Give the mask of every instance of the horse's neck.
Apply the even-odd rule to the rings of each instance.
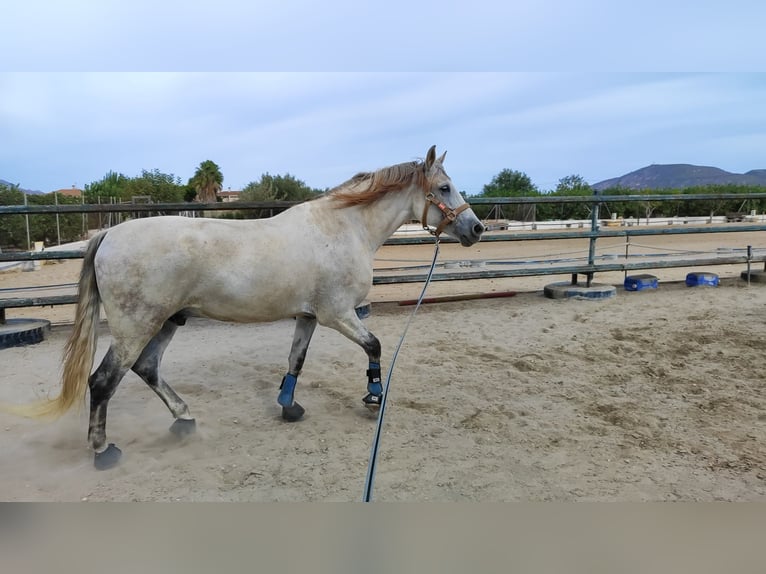
[[[377,250],[401,225],[412,219],[412,198],[409,189],[396,192],[391,192],[372,204],[358,208],[358,216],[362,219],[364,231],[369,237],[370,244],[373,251]]]

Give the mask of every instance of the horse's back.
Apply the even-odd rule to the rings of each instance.
[[[263,271],[266,260],[259,254],[264,251],[264,243],[273,243],[267,222],[256,220],[240,221],[168,216],[129,221],[113,228],[108,232],[96,255],[95,261],[98,283],[104,298],[114,297],[155,306],[166,303],[170,306],[185,304],[199,305],[205,296],[233,296],[236,290],[245,288],[246,282],[253,282],[259,270]],[[265,269],[273,273],[274,269]]]

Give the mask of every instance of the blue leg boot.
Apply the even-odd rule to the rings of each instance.
[[[367,386],[368,394],[362,399],[365,406],[371,410],[378,410],[380,406],[382,397],[381,371],[379,363],[369,362],[369,368],[366,372],[368,377],[368,384]]]
[[[303,415],[305,410],[301,405],[294,401],[294,392],[297,381],[296,376],[289,373],[284,376],[280,387],[280,391],[277,402],[282,406],[282,418],[289,422],[294,422],[299,420]]]

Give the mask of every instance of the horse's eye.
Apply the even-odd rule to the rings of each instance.
[[[439,188],[442,193],[450,193],[450,187],[448,184],[444,184]]]

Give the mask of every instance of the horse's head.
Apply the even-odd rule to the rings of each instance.
[[[463,246],[469,246],[479,241],[485,228],[453,184],[451,180],[444,170],[443,163],[446,152],[437,159],[435,145],[428,150],[424,164],[425,175],[424,196],[416,199],[415,213],[422,214],[421,221],[423,227],[433,234],[437,236],[443,232],[460,241]],[[436,227],[432,230],[429,226]]]
[[[428,151],[424,162],[408,162],[380,169],[374,172],[361,172],[328,193],[328,197],[339,208],[358,206],[364,207],[376,204],[384,198],[394,198],[393,210],[393,218],[405,216],[407,207],[402,201],[410,203],[411,219],[420,219],[424,228],[437,237],[443,232],[460,241],[463,246],[470,246],[479,241],[485,228],[453,184],[443,167],[444,153],[437,159],[434,145]],[[388,221],[388,225],[400,225],[403,221]],[[393,231],[384,225],[385,233],[389,234]]]
[[[455,187],[444,169],[444,157],[448,152],[443,153],[440,157],[436,158],[436,146],[431,146],[426,155],[426,160],[423,165],[425,172],[425,195],[416,201],[415,213],[422,213],[420,220],[424,228],[437,237],[443,232],[459,241],[465,247],[472,245],[481,239],[481,235],[484,231],[484,226],[460,193]]]

